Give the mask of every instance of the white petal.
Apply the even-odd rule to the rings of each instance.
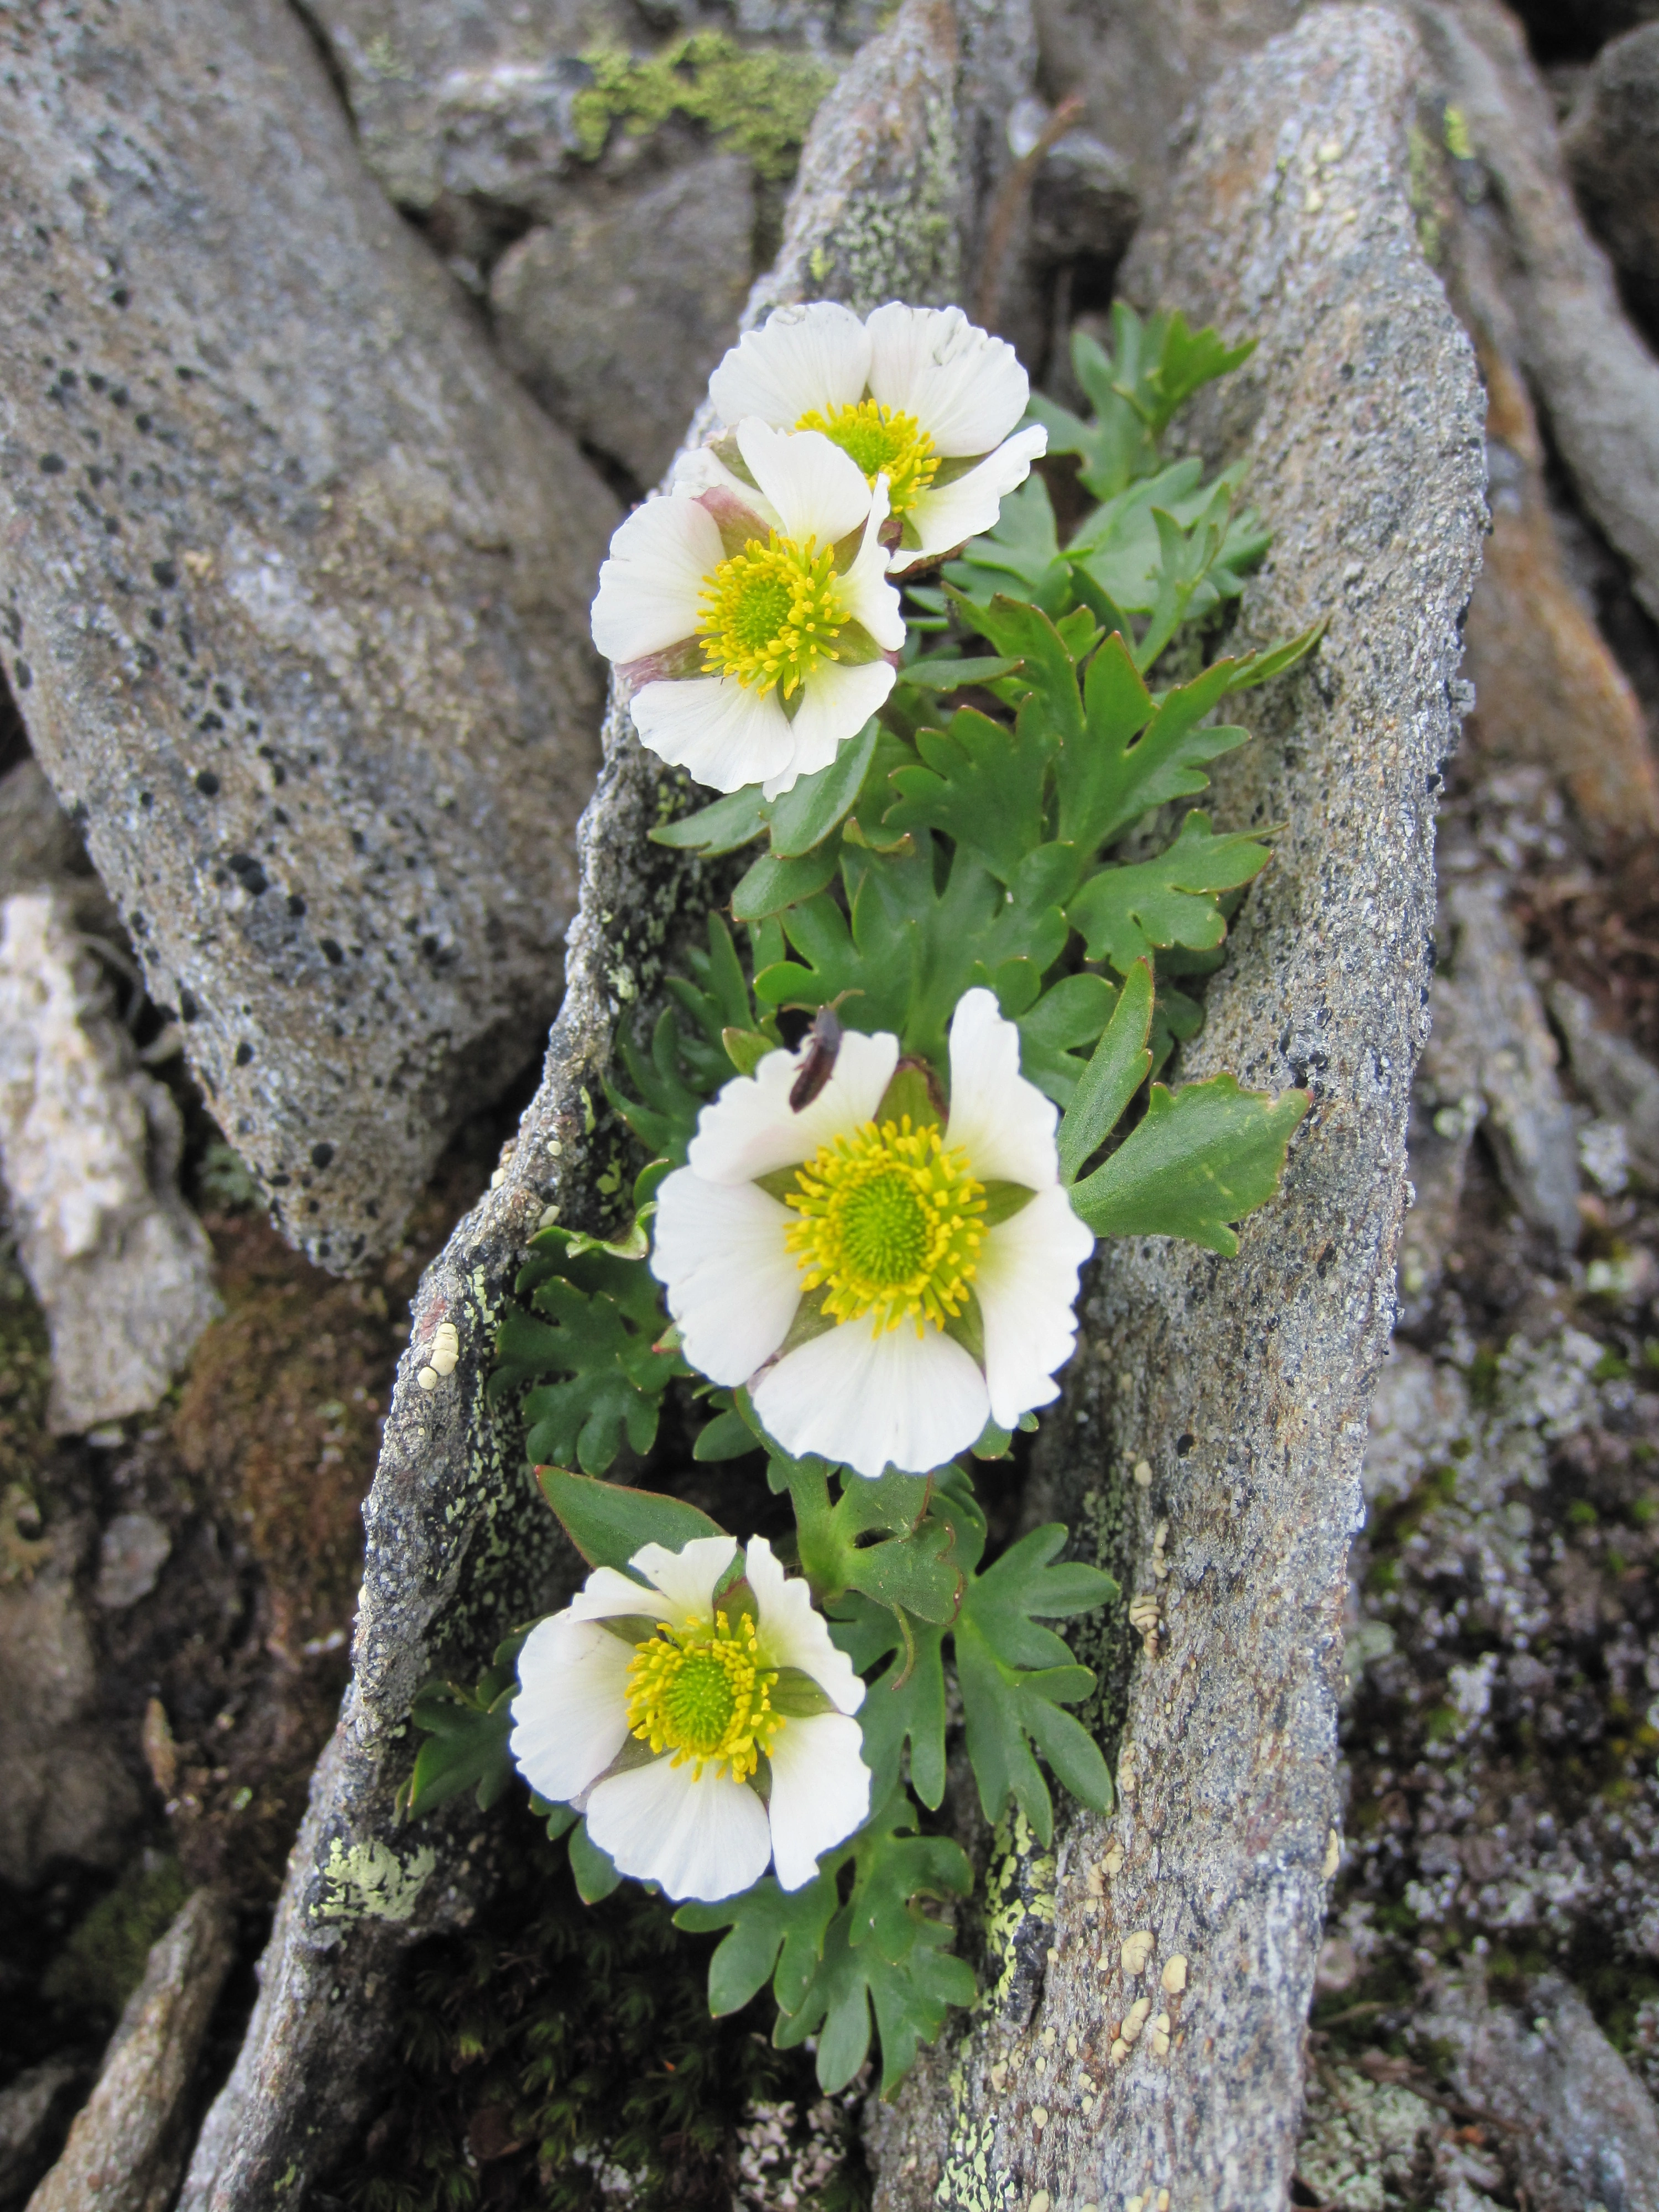
[[[712,516],[690,496],[672,495],[651,500],[628,516],[612,538],[610,556],[600,568],[599,591],[592,609],[592,634],[599,651],[615,663],[632,661],[696,635],[701,625],[700,599],[707,580],[725,556],[720,534]]]
[[[1059,1118],[1056,1106],[1019,1075],[1019,1036],[1016,1026],[1001,1016],[992,992],[977,987],[959,1000],[950,1030],[951,1103],[945,1139],[950,1148],[965,1147],[973,1172],[981,1182],[1011,1181],[1036,1190],[1058,1181],[1054,1133]]]
[[[872,349],[869,383],[872,397],[890,409],[913,414],[942,455],[954,457],[987,453],[1011,432],[1025,410],[1029,398],[1029,378],[1011,346],[969,323],[961,308],[925,309],[890,303],[874,311],[867,319]]]
[[[817,302],[775,309],[762,331],[748,332],[724,357],[710,378],[709,393],[724,424],[733,426],[748,416],[781,428],[793,428],[805,414],[854,403],[863,395],[871,359],[871,341],[864,325],[850,310],[836,303]]]
[[[807,1719],[788,1719],[772,1738],[769,1749],[772,1768],[769,1818],[773,1856],[779,1883],[786,1891],[799,1888],[817,1873],[818,1856],[848,1837],[868,1815],[872,1777],[861,1757],[861,1734],[857,1723],[839,1715],[821,1715]]]
[[[1051,1401],[1059,1390],[1053,1378],[1072,1354],[1076,1335],[1075,1304],[1079,1272],[1093,1249],[1094,1237],[1074,1212],[1066,1189],[1056,1184],[1038,1192],[1021,1211],[987,1233],[974,1282],[983,1320],[987,1381],[992,1416],[1000,1425],[1012,1431],[1024,1413]]]
[[[919,1338],[912,1324],[878,1334],[870,1317],[838,1325],[788,1353],[768,1371],[754,1392],[755,1409],[767,1430],[793,1456],[817,1454],[874,1479],[890,1463],[904,1472],[931,1472],[977,1440],[990,1410],[984,1378],[968,1351],[928,1322]]]
[[[764,780],[786,766],[794,749],[791,726],[774,691],[763,695],[744,688],[733,678],[713,676],[653,682],[642,687],[629,703],[641,741],[671,764],[683,766],[702,784],[727,793]]]
[[[764,1871],[771,1851],[767,1811],[751,1788],[704,1767],[698,1780],[691,1761],[676,1767],[667,1755],[605,1779],[593,1790],[586,1810],[589,1834],[625,1875],[658,1882],[671,1898],[714,1902],[750,1887]]]
[[[745,1573],[758,1601],[757,1637],[768,1665],[796,1668],[810,1675],[844,1714],[856,1713],[862,1703],[866,1688],[848,1656],[831,1642],[827,1622],[813,1606],[808,1583],[801,1577],[787,1577],[764,1536],[751,1537],[745,1552]]]
[[[657,1595],[629,1576],[605,1565],[593,1570],[567,1609],[571,1618],[581,1621],[597,1621],[629,1616],[658,1617],[659,1610]]]
[[[850,1029],[844,1033],[831,1077],[816,1098],[797,1115],[789,1106],[789,1095],[805,1054],[776,1051],[763,1057],[752,1076],[729,1082],[702,1113],[688,1154],[690,1169],[707,1182],[735,1185],[802,1162],[841,1134],[848,1133],[872,1119],[899,1059],[897,1038],[885,1031],[869,1036]]]
[[[629,1735],[626,1710],[627,1676],[633,1649],[601,1627],[575,1620],[565,1611],[536,1625],[518,1658],[520,1688],[510,1708],[514,1724],[509,1741],[512,1754],[532,1789],[551,1802],[564,1802],[579,1795],[615,1758]]]
[[[1002,499],[1027,478],[1032,459],[1046,452],[1048,434],[1045,427],[1036,424],[1010,438],[975,467],[953,483],[922,494],[905,517],[921,540],[918,546],[902,548],[892,556],[892,569],[896,574],[930,556],[949,550],[992,527],[999,517]]]
[[[762,492],[781,514],[783,534],[799,542],[815,538],[820,547],[835,543],[865,525],[873,496],[862,471],[851,458],[821,432],[786,433],[752,417],[741,422],[736,432],[739,448]]]
[[[859,554],[840,582],[840,592],[852,617],[864,625],[878,645],[889,651],[896,651],[904,644],[906,628],[900,594],[887,580],[888,554],[879,541],[879,532],[889,514],[887,479],[878,476]]]
[[[712,1620],[714,1588],[737,1554],[737,1539],[723,1534],[692,1540],[677,1552],[651,1542],[632,1556],[629,1564],[647,1577],[661,1594],[671,1621],[676,1626],[689,1619]]]
[[[763,793],[769,800],[790,789],[800,775],[814,774],[831,764],[842,745],[857,735],[887,698],[897,678],[894,667],[884,659],[848,666],[829,663],[821,665],[803,686],[802,702],[791,726],[795,749],[787,769],[765,781]]]
[[[686,1358],[710,1380],[729,1386],[741,1384],[778,1349],[793,1322],[800,1296],[800,1268],[784,1241],[794,1218],[784,1206],[750,1182],[715,1184],[684,1168],[667,1177],[659,1191],[650,1265],[654,1276],[666,1286],[669,1311],[682,1330]]]

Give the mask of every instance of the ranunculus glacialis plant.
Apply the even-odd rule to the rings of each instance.
[[[748,480],[737,477],[709,457],[669,495],[647,501],[620,526],[602,568],[592,617],[593,640],[629,688],[631,716],[641,741],[661,757],[721,792],[760,782],[769,798],[788,791],[800,776],[826,768],[889,696],[906,630],[897,592],[887,580],[880,531],[890,510],[884,482],[870,483],[854,460],[818,432],[790,436],[757,421],[739,425],[734,441]]]
[[[995,525],[1003,497],[1026,480],[1032,461],[1047,449],[1047,431],[1039,424],[1016,430],[1029,402],[1029,379],[1011,346],[971,324],[960,308],[920,308],[890,301],[862,319],[843,305],[823,301],[775,309],[762,329],[746,333],[718,366],[710,380],[710,398],[727,426],[751,417],[786,430],[822,433],[854,459],[871,484],[884,478],[896,530],[890,567],[899,574],[935,559]]]
[[[991,1422],[1008,1430],[1058,1394],[1054,1376],[1074,1347],[1078,1275],[1094,1243],[1059,1178],[1055,1107],[1018,1073],[1018,1032],[980,988],[962,999],[951,1024],[949,1113],[936,1119],[894,1109],[888,1097],[901,1060],[896,1036],[846,1031],[829,1082],[799,1113],[790,1104],[799,1056],[775,1050],[703,1108],[685,1166],[666,1177],[659,1190],[652,1261],[690,1364],[719,1384],[750,1386],[757,1416],[787,1453],[817,1455],[876,1479],[888,1468],[927,1473],[975,1443]]]
[[[803,1580],[787,1577],[763,1536],[747,1543],[740,1578],[731,1578],[738,1540],[724,1535],[695,1539],[678,1552],[649,1543],[630,1559],[630,1572],[599,1566],[567,1607],[535,1626],[519,1655],[520,1692],[513,1704],[512,1754],[532,1788],[550,1802],[573,1803],[585,1814],[589,1836],[623,1875],[659,1884],[671,1898],[715,1901],[750,1888],[772,1863],[781,1887],[795,1890],[814,1877],[818,1856],[848,1837],[868,1816],[871,1781],[855,1718],[866,1686],[834,1644]]]

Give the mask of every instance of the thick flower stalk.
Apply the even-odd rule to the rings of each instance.
[[[724,423],[733,426],[750,417],[793,431],[820,431],[854,459],[870,483],[884,476],[896,532],[890,567],[899,573],[939,557],[996,523],[1002,498],[1026,479],[1033,459],[1047,450],[1047,431],[1038,425],[1015,431],[1029,404],[1029,381],[1011,346],[970,324],[960,308],[931,309],[888,303],[862,321],[843,305],[818,302],[778,308],[761,330],[746,333],[713,373],[709,392]]]
[[[690,1364],[720,1384],[750,1384],[758,1419],[788,1454],[817,1454],[875,1479],[889,1468],[927,1473],[974,1443],[991,1422],[1008,1430],[1058,1394],[1054,1374],[1073,1349],[1078,1275],[1094,1243],[1059,1179],[1054,1105],[1018,1073],[1018,1032],[982,988],[965,994],[951,1023],[949,1115],[934,1112],[925,1082],[901,1067],[896,1036],[846,1032],[829,1083],[799,1113],[789,1103],[800,1058],[776,1050],[703,1108],[688,1161],[660,1186],[652,1261]]]
[[[887,580],[880,533],[889,513],[888,490],[822,433],[786,435],[758,421],[738,425],[733,444],[744,478],[713,463],[635,510],[616,532],[591,616],[593,640],[629,687],[631,717],[644,744],[702,783],[726,793],[757,782],[774,798],[830,763],[888,697],[905,630],[898,595]]]
[[[787,1578],[764,1537],[751,1538],[736,1580],[737,1539],[724,1535],[694,1540],[677,1553],[651,1543],[633,1555],[629,1573],[599,1567],[567,1608],[535,1626],[519,1655],[520,1691],[513,1704],[512,1754],[532,1788],[549,1801],[577,1805],[592,1838],[624,1875],[659,1884],[670,1897],[713,1902],[750,1888],[772,1863],[782,1888],[795,1890],[814,1877],[818,1856],[850,1835],[867,1817],[871,1782],[855,1719],[865,1686],[830,1637],[803,1580]]]

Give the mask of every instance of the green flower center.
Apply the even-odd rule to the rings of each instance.
[[[929,488],[940,462],[931,441],[913,415],[890,410],[872,398],[823,411],[811,410],[799,420],[795,428],[820,430],[852,458],[871,483],[884,471],[888,477],[891,514],[902,516]]]
[[[734,1780],[744,1781],[756,1771],[759,1756],[784,1721],[770,1711],[770,1692],[778,1680],[777,1670],[766,1668],[759,1652],[754,1619],[741,1613],[734,1626],[722,1611],[710,1623],[693,1620],[676,1628],[659,1623],[655,1635],[638,1646],[628,1669],[627,1711],[630,1731],[655,1753],[672,1753],[674,1765],[687,1761],[726,1768]]]
[[[836,1321],[853,1321],[873,1311],[886,1329],[912,1318],[919,1334],[928,1317],[940,1326],[963,1311],[984,1233],[985,1193],[962,1148],[947,1152],[937,1127],[913,1129],[908,1115],[901,1123],[870,1124],[822,1149],[797,1171],[796,1188],[784,1200],[800,1215],[786,1238],[802,1270],[805,1290],[828,1286],[823,1310]]]
[[[777,686],[787,699],[812,676],[822,660],[836,660],[835,641],[850,617],[840,595],[832,547],[818,550],[815,539],[796,542],[773,532],[766,546],[751,538],[741,551],[723,562],[706,580],[702,595],[701,637],[706,672],[731,677],[764,693]]]

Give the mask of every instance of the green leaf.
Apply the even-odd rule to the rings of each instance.
[[[1130,968],[1115,1011],[1059,1126],[1057,1146],[1062,1176],[1069,1182],[1111,1133],[1151,1068],[1152,1054],[1146,1048],[1153,1007],[1154,985],[1151,963],[1140,960]]]
[[[912,1917],[912,1943],[903,1961],[891,1961],[872,1942],[854,1949],[850,1939],[850,1914],[843,1910],[830,1925],[822,1961],[799,2012],[781,2015],[774,2039],[779,2048],[795,2047],[816,2033],[818,2039],[816,2073],[825,2094],[836,2094],[856,2075],[869,2050],[872,2007],[881,2044],[880,2091],[890,2096],[914,2064],[920,2045],[936,2040],[951,2007],[968,2008],[977,1993],[971,1968],[951,1953],[951,1930],[918,1914]]]
[[[1095,1684],[1091,1670],[1073,1663],[1068,1646],[1040,1620],[1091,1609],[1116,1595],[1116,1583],[1101,1571],[1075,1565],[1055,1568],[1048,1564],[1066,1540],[1067,1530],[1054,1524],[1033,1531],[970,1581],[953,1634],[967,1746],[987,1820],[1000,1818],[1009,1796],[1021,1807],[1044,1844],[1053,1838],[1053,1800],[1027,1741],[1034,1740],[1079,1802],[1103,1813],[1111,1806],[1110,1776],[1097,1747],[1077,1722],[1056,1709],[1086,1697]]]
[[[1329,624],[1328,617],[1296,636],[1235,664],[1238,671],[1228,687],[1232,693],[1255,688],[1284,673],[1309,656],[1320,643]]]
[[[770,842],[772,854],[785,858],[803,856],[822,843],[852,810],[856,802],[876,750],[881,724],[873,717],[856,737],[843,744],[829,767],[798,780],[793,788],[771,803]]]
[[[1092,1047],[1110,1019],[1120,998],[1117,987],[1091,971],[1062,977],[1027,1012],[1016,1018],[1021,1037],[1021,1071],[1024,1076],[1063,1108],[1068,1105],[1088,1063],[1076,1055],[1080,1048]]]
[[[532,1463],[578,1464],[589,1474],[602,1474],[614,1461],[624,1436],[635,1452],[647,1451],[655,1437],[663,1393],[671,1379],[690,1372],[676,1350],[655,1348],[665,1326],[654,1280],[642,1264],[598,1249],[571,1253],[571,1234],[556,1227],[542,1232],[532,1243],[532,1259],[517,1279],[520,1297],[528,1292],[532,1312],[517,1306],[505,1313],[497,1336],[498,1364],[487,1386],[488,1402],[497,1407],[529,1382],[523,1411],[528,1431],[526,1449]],[[550,1373],[569,1377],[556,1383],[542,1380]]]
[[[691,851],[711,856],[735,850],[754,841],[767,828],[770,810],[758,783],[734,792],[694,813],[653,828],[648,833],[651,842],[676,849]]]
[[[702,1092],[687,1081],[682,1055],[683,1035],[672,1009],[664,1008],[653,1028],[648,1053],[641,1049],[639,1040],[624,1031],[618,1040],[619,1053],[635,1095],[629,1095],[607,1080],[605,1086],[606,1097],[633,1133],[647,1150],[682,1164],[704,1099]]]
[[[568,1852],[577,1891],[585,1904],[594,1905],[613,1893],[623,1878],[610,1858],[591,1838],[584,1819],[570,1831]]]
[[[1058,767],[1060,836],[1091,852],[1106,843],[1155,806],[1203,791],[1209,781],[1202,766],[1247,741],[1249,732],[1233,726],[1199,727],[1203,717],[1227,691],[1241,662],[1224,659],[1155,703],[1121,636],[1108,638],[1091,661],[1085,683],[1087,741],[1067,750]]]
[[[693,1459],[700,1463],[718,1462],[745,1455],[757,1448],[757,1441],[740,1413],[730,1407],[708,1422],[699,1433],[693,1448]]]
[[[1085,725],[1077,681],[1077,654],[1043,609],[1000,593],[987,606],[963,600],[961,612],[1003,653],[1018,657],[1023,665],[1016,685],[1019,692],[1030,691],[1042,701],[1045,718],[1055,736],[1063,742],[1081,738]],[[1092,622],[1088,629],[1092,641]]]
[[[711,1905],[692,1904],[681,1906],[673,1917],[676,1927],[702,1934],[725,1927],[731,1931],[715,1950],[710,1962],[708,1996],[710,2014],[718,2019],[744,2008],[775,1973],[775,1993],[784,2014],[798,2011],[821,1960],[829,1924],[838,1908],[838,1891],[833,1874],[823,1872],[799,1889],[786,1893],[769,1875],[737,1898]]]
[[[1097,1236],[1168,1235],[1187,1238],[1228,1257],[1237,1253],[1237,1239],[1229,1226],[1268,1200],[1279,1184],[1290,1138],[1310,1104],[1309,1093],[1293,1089],[1277,1095],[1243,1091],[1229,1073],[1171,1091],[1154,1084],[1146,1116],[1118,1150],[1072,1192],[1074,1207]]]
[[[783,914],[787,908],[811,899],[836,877],[839,858],[839,838],[829,837],[815,849],[788,859],[766,853],[752,864],[733,891],[731,903],[733,915],[740,921],[752,922]]]
[[[496,1648],[491,1662],[473,1690],[447,1680],[430,1683],[417,1695],[410,1709],[410,1720],[428,1736],[418,1751],[411,1777],[398,1793],[398,1811],[410,1816],[425,1814],[471,1787],[478,1806],[485,1811],[500,1798],[515,1772],[508,1747],[512,1700],[518,1687],[517,1659],[531,1629],[517,1630]]]
[[[941,692],[976,685],[987,685],[1020,669],[1019,660],[994,656],[957,657],[928,657],[899,668],[898,683],[919,690]]]
[[[1158,948],[1178,945],[1203,950],[1221,944],[1227,928],[1217,903],[1217,894],[1249,883],[1267,862],[1268,849],[1249,832],[1215,836],[1204,812],[1188,812],[1175,842],[1153,860],[1103,869],[1085,884],[1068,905],[1067,918],[1084,937],[1087,957],[1105,959],[1121,974]]]
[[[976,854],[997,878],[1006,883],[1029,851],[1043,841],[1043,788],[1058,741],[1048,720],[1022,714],[1012,730],[972,708],[962,708],[952,717],[947,731],[925,729],[917,734],[918,765],[899,769],[891,779],[901,797],[884,817],[884,830],[928,829],[941,831]]]
[[[957,1517],[946,1503],[935,1507],[927,1479],[890,1473],[876,1481],[845,1472],[841,1498],[831,1504],[827,1472],[819,1461],[784,1462],[796,1517],[801,1568],[820,1603],[855,1589],[886,1607],[902,1607],[921,1620],[945,1625],[955,1618],[966,1572],[957,1556]],[[866,1542],[873,1533],[884,1535],[885,1540]]]
[[[537,1469],[537,1480],[545,1498],[578,1552],[590,1567],[607,1566],[624,1571],[634,1555],[644,1546],[653,1542],[676,1553],[694,1540],[723,1534],[717,1524],[694,1505],[665,1494],[602,1481],[550,1467]]]
[[[883,1797],[902,1778],[906,1745],[909,1750],[909,1781],[921,1802],[933,1811],[942,1802],[946,1777],[945,1742],[946,1698],[943,1665],[943,1628],[909,1622],[890,1609],[854,1593],[833,1605],[831,1636],[866,1681],[866,1693],[860,1714],[865,1760],[872,1775],[872,1796]],[[872,1671],[888,1653],[895,1656],[878,1677]]]

